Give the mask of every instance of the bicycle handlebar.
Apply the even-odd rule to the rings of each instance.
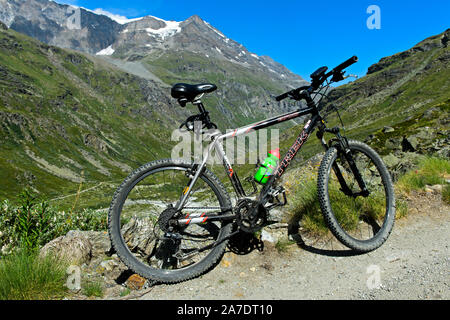
[[[339,65],[332,70],[331,73],[338,72],[339,72],[353,64],[357,62],[358,61],[358,57],[356,56],[354,56]]]
[[[323,80],[317,85],[320,86],[329,76],[334,75],[332,76],[338,75],[342,78],[340,80],[339,77],[333,77],[332,80],[336,78],[339,80],[334,82],[337,82],[343,79],[342,75],[342,71],[351,65],[357,62],[358,60],[358,56],[354,56],[339,65],[329,72],[325,74],[321,80]],[[299,88],[298,88],[282,94],[276,97],[276,101],[280,101],[290,96],[295,99],[299,100],[303,97],[299,94],[301,90],[308,89],[314,90],[318,88],[316,88],[310,89],[313,87],[311,86],[304,86]]]

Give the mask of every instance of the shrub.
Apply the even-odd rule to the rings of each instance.
[[[18,205],[12,205],[7,199],[0,204],[0,243],[1,253],[5,254],[11,252],[12,249],[19,246],[29,249],[40,247],[55,238],[64,235],[71,230],[80,230],[84,231],[91,230],[98,231],[107,229],[107,219],[106,214],[90,209],[85,209],[79,212],[70,212],[60,211],[56,208],[49,205],[47,201],[38,199],[31,191],[25,190],[19,195]]]

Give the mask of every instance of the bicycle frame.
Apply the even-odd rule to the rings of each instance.
[[[308,103],[308,107],[284,114],[236,129],[225,134],[218,132],[211,135],[211,142],[201,164],[197,166],[195,174],[190,180],[189,185],[185,188],[184,193],[176,206],[176,210],[181,210],[186,202],[197,180],[205,168],[208,160],[214,149],[217,155],[222,159],[223,165],[239,200],[247,196],[246,195],[238,176],[234,170],[223,149],[223,141],[227,139],[234,138],[242,135],[278,124],[310,114],[312,114],[312,118],[307,123],[289,150],[284,157],[279,163],[274,173],[261,191],[258,201],[263,205],[266,203],[268,194],[276,179],[280,178],[286,170],[292,160],[314,130],[318,122],[323,120],[322,119],[315,105]],[[189,219],[179,220],[179,222],[194,223],[204,222],[204,216],[197,218],[192,214]],[[221,220],[225,217],[218,218],[217,220]]]

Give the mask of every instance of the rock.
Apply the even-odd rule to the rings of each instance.
[[[396,150],[401,148],[401,143],[400,139],[396,139],[392,138],[386,140],[385,145],[386,149],[391,150]]]
[[[97,151],[104,152],[104,153],[108,152],[108,144],[100,138],[95,135],[89,133],[84,136],[84,142],[86,146],[91,147],[97,150]]]
[[[120,277],[123,272],[127,270],[127,268],[122,262],[115,259],[109,259],[103,261],[97,266],[96,271],[99,274],[106,277],[107,279],[116,280]]]
[[[55,239],[46,244],[40,251],[40,255],[44,256],[50,253],[55,255],[60,258],[65,260],[69,263],[73,265],[81,265],[85,263],[89,263],[92,256],[92,246],[88,238],[83,235],[76,232],[69,231],[65,236],[62,236]]]
[[[140,218],[133,217],[122,229],[122,234],[126,243],[129,247],[132,252],[138,250],[149,254],[153,250],[154,238],[150,236],[153,234],[153,224],[150,219]]]
[[[417,138],[416,137],[412,137],[406,138],[408,137],[403,137],[403,139],[401,143],[403,153],[404,152],[412,152],[416,151],[417,147],[419,143]]]
[[[413,137],[419,138],[419,139],[427,141],[431,139],[432,137],[432,129],[431,131],[429,127],[422,127],[424,128],[420,128],[417,133],[412,136]]]
[[[279,222],[283,220],[284,214],[281,210],[273,209],[269,211],[268,216],[268,220],[271,221],[275,222]],[[280,200],[282,201],[282,195],[279,195]]]
[[[430,194],[434,193],[434,190],[432,189],[428,186],[427,185],[424,189],[424,190],[426,193],[430,193]]]
[[[272,237],[271,233],[267,232],[266,230],[262,230],[261,235],[261,241],[266,241],[271,243],[275,243],[276,242],[274,238]]]
[[[146,282],[146,279],[143,278],[137,274],[134,274],[130,276],[126,282],[127,287],[132,290],[138,290],[142,289]]]
[[[436,185],[429,186],[428,184],[425,188],[426,193],[427,192],[436,193],[436,194],[441,193],[443,189],[443,185],[438,184]]]
[[[382,130],[383,133],[387,133],[394,132],[395,130],[394,128],[387,126],[385,126]]]
[[[400,162],[400,159],[395,156],[391,154],[387,155],[388,156],[383,157],[383,160],[385,164],[388,168],[393,168],[397,166]]]
[[[73,231],[70,231],[71,235],[76,236],[84,237],[88,239],[91,244],[92,248],[92,257],[98,257],[102,255],[107,254],[111,251],[111,244],[108,233],[105,231],[82,231],[77,230]]]
[[[7,25],[0,21],[0,30],[4,30],[7,31],[8,29]]]

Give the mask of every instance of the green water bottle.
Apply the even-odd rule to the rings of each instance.
[[[255,181],[261,184],[266,184],[269,178],[273,173],[277,166],[278,162],[280,158],[279,148],[269,151],[268,156],[264,161],[264,162],[260,167],[256,173],[254,177]]]

